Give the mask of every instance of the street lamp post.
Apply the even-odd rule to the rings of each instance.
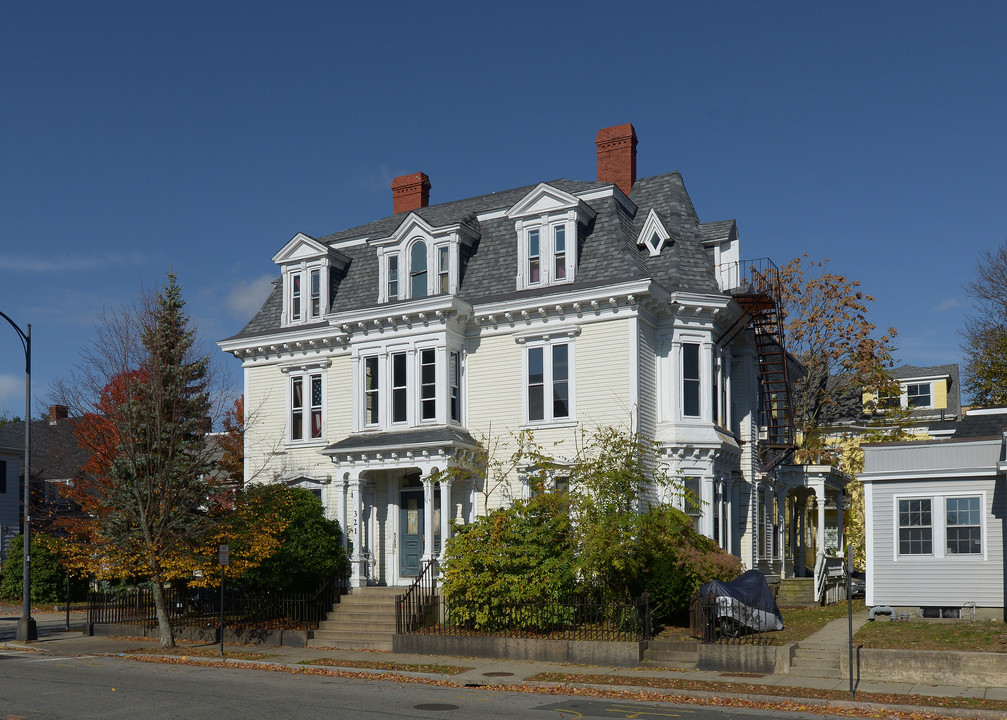
[[[25,433],[23,511],[23,578],[22,615],[18,622],[16,638],[19,641],[28,641],[37,639],[37,628],[35,620],[31,616],[30,589],[30,448],[31,432],[30,428],[31,368],[31,327],[28,323],[24,332],[19,326],[1,311],[0,315],[16,330],[22,343],[25,355],[25,373],[26,383],[25,406]]]

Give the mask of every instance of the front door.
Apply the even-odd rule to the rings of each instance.
[[[413,577],[419,574],[423,550],[423,532],[424,524],[423,491],[421,487],[416,489],[402,489],[400,499],[400,528],[401,548],[399,566],[399,575],[405,577]]]

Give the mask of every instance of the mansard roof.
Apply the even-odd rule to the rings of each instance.
[[[458,297],[473,304],[542,296],[629,281],[650,280],[670,291],[721,294],[702,241],[732,239],[736,234],[734,220],[701,224],[678,172],[636,180],[627,203],[611,183],[553,180],[545,184],[581,199],[595,213],[579,237],[576,282],[517,290],[518,245],[514,221],[503,213],[525,198],[538,184],[426,207],[400,213],[315,239],[321,244],[336,247],[347,263],[331,273],[331,309],[337,313],[378,307],[379,273],[377,250],[368,242],[345,244],[349,241],[373,241],[390,237],[412,213],[434,228],[463,224],[477,240],[463,249]],[[277,281],[271,294],[256,315],[234,339],[281,332],[282,283]],[[659,255],[651,256],[646,246],[637,246],[638,236],[651,210],[655,210],[670,236]]]

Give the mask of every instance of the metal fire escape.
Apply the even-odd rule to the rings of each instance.
[[[768,474],[791,456],[795,448],[795,437],[791,388],[789,379],[783,320],[780,307],[781,289],[778,268],[767,257],[721,267],[721,276],[728,281],[729,292],[745,312],[718,340],[717,344],[729,342],[749,326],[753,327],[759,367],[759,418],[760,430],[757,456],[761,472]]]

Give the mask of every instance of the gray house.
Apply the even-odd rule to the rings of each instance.
[[[974,610],[979,617],[1003,617],[1005,602],[1004,545],[1007,508],[1005,489],[1007,434],[1007,407],[968,411],[950,437],[923,441],[864,444],[865,470],[859,477],[865,491],[867,605],[887,605],[899,610],[931,617],[956,617]]]

